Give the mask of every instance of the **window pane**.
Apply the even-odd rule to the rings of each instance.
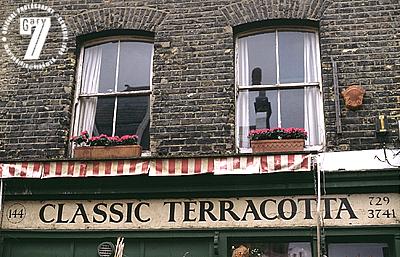
[[[115,135],[121,136],[128,134],[138,134],[141,144],[144,149],[149,149],[149,123],[150,119],[149,106],[149,96],[127,96],[125,97],[118,97],[116,131]]]
[[[276,84],[276,74],[275,33],[264,33],[239,39],[239,62],[238,66],[239,72],[239,83],[242,85]],[[258,67],[261,71],[258,75],[254,76],[253,71]]]
[[[118,84],[118,91],[146,90],[150,88],[151,64],[152,59],[153,45],[152,43],[136,42],[121,42],[120,57],[119,65]]]
[[[267,91],[263,90],[258,91],[252,91],[250,94],[250,100],[249,104],[250,110],[250,129],[274,128],[278,125],[277,92],[276,90]]]
[[[279,69],[280,83],[287,83],[304,82],[304,33],[300,32],[278,32]]]
[[[340,257],[346,256],[369,257],[389,257],[388,245],[385,243],[340,243],[336,244],[329,244],[328,249],[329,257]]]
[[[307,242],[247,242],[243,242],[233,245],[232,250],[232,256],[234,256],[236,252],[247,252],[248,250],[250,256],[258,256],[281,257],[312,257],[311,247],[311,243]]]
[[[115,98],[116,97],[99,97],[97,100],[97,106],[94,125],[93,132],[93,136],[102,134],[111,135],[112,135],[114,106]],[[88,118],[90,117],[85,117]]]
[[[248,107],[250,129],[254,129],[271,128],[277,127],[278,123],[277,104],[277,90],[269,91],[259,90],[261,91],[253,91],[249,92],[249,98]]]
[[[98,92],[104,93],[107,92],[113,92],[115,87],[115,79],[117,59],[118,49],[118,42],[109,42],[111,43],[106,43],[96,47],[101,47],[101,63],[100,76]]]
[[[277,127],[278,122],[277,107],[277,90],[264,91],[266,90],[251,91],[245,90],[239,93],[238,104],[237,120],[239,132],[239,145],[246,148],[250,147],[248,138],[248,134],[251,129],[257,129],[271,127],[269,128]]]
[[[281,117],[282,127],[286,128],[295,127],[300,128],[304,128],[304,88],[298,89],[280,90],[281,112]]]

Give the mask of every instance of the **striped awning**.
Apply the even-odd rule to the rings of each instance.
[[[149,161],[133,160],[117,160],[115,161],[90,161],[86,162],[78,161],[72,161],[52,162],[44,163],[43,168],[43,178],[58,177],[80,177],[103,176],[111,176],[132,175],[136,175],[147,174],[148,172]]]
[[[220,165],[217,165],[218,169],[217,168],[214,173],[223,175],[226,174],[249,174],[266,173],[279,172],[302,171],[306,171],[310,170],[311,156],[307,155],[297,154],[299,155],[280,155],[258,156],[238,157],[234,157],[220,158],[218,161]]]
[[[40,162],[17,162],[13,163],[1,163],[0,166],[0,177],[3,178],[13,178],[17,177],[22,178],[40,178],[42,174],[42,163]]]
[[[311,155],[301,154],[294,154],[290,155],[243,156],[221,157],[208,157],[149,159],[121,160],[81,161],[74,160],[56,161],[28,162],[0,163],[0,178],[43,178],[66,177],[95,177],[112,176],[135,175],[164,176],[177,176],[207,174],[223,175],[234,174],[257,174],[277,172],[287,172],[310,171],[311,167]]]
[[[151,160],[150,165],[149,176],[173,176],[192,175],[210,173],[214,173],[214,158],[184,158],[180,159],[174,158],[176,159],[165,159]]]

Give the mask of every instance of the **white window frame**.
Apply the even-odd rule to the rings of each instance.
[[[322,92],[321,62],[319,61],[317,69],[318,73],[318,82],[312,83],[300,82],[302,83],[280,83],[279,64],[279,43],[278,32],[308,32],[315,33],[317,45],[317,55],[320,59],[320,50],[318,30],[317,29],[298,27],[300,28],[292,27],[276,27],[278,28],[260,29],[239,34],[235,39],[235,85],[236,83],[235,92],[236,105],[235,124],[235,139],[237,151],[245,153],[247,152],[251,152],[251,148],[241,148],[239,142],[239,126],[237,126],[237,113],[239,109],[238,102],[238,98],[240,91],[250,90],[248,91],[267,90],[277,90],[278,98],[278,108],[277,112],[278,120],[278,127],[281,127],[282,124],[280,102],[280,90],[284,89],[314,87],[318,87],[320,96],[318,100],[320,102],[321,110],[318,110],[319,122],[320,144],[316,145],[310,145],[306,146],[306,150],[322,150],[325,145],[325,128],[323,111]],[[240,69],[238,64],[239,62],[239,51],[238,42],[240,38],[260,34],[265,33],[275,33],[275,40],[276,84],[249,85],[249,86],[239,84],[239,75]]]
[[[80,118],[79,116],[81,103],[81,99],[90,97],[109,96],[115,96],[114,106],[113,121],[112,135],[109,136],[115,136],[115,131],[117,111],[117,96],[142,96],[144,95],[149,96],[149,117],[151,117],[151,103],[153,70],[153,66],[154,46],[151,55],[151,59],[150,64],[151,68],[150,73],[150,82],[148,90],[139,90],[123,92],[117,92],[118,78],[118,73],[120,54],[120,49],[121,41],[153,43],[155,43],[147,37],[131,36],[114,36],[100,39],[92,40],[88,41],[80,47],[80,51],[76,77],[76,88],[75,92],[72,119],[71,136],[78,135],[81,133],[79,126],[79,122]],[[118,41],[118,53],[116,67],[116,72],[114,88],[114,92],[85,94],[86,93],[81,93],[82,87],[82,73],[85,49],[92,46],[98,45]],[[72,152],[70,150],[70,155]],[[72,147],[69,148],[72,150]]]

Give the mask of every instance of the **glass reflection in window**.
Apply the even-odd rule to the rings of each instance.
[[[311,247],[311,243],[307,242],[249,242],[241,244],[236,244],[232,246],[232,257],[312,257]]]
[[[389,257],[389,249],[387,243],[334,243],[328,245],[328,253],[329,257]]]

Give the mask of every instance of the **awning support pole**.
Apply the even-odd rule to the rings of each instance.
[[[3,180],[4,179],[0,178],[0,228],[1,228],[3,217]]]

